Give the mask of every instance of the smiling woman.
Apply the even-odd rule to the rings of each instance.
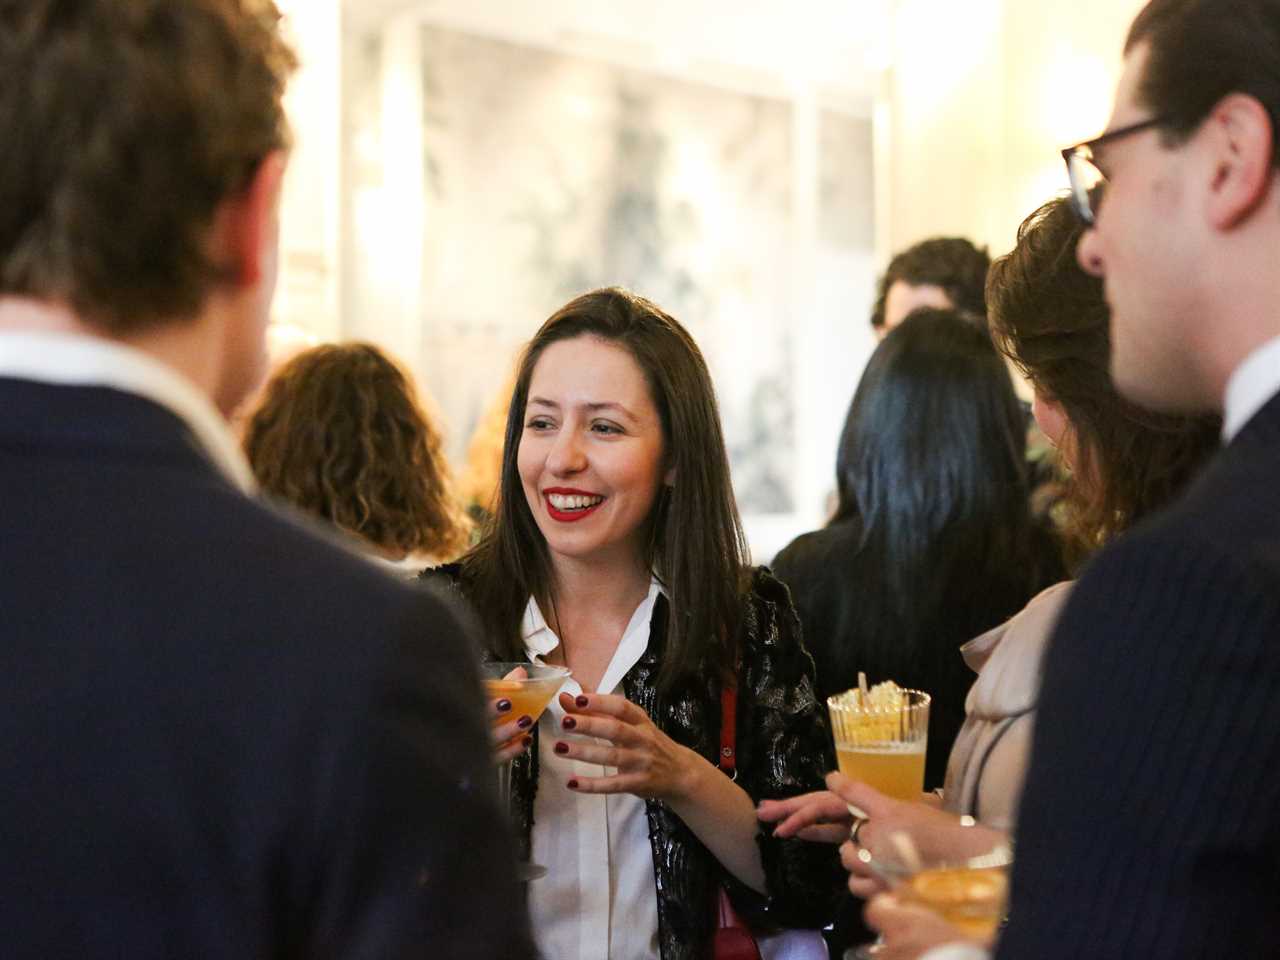
[[[550,957],[596,957],[606,943],[612,956],[704,957],[712,933],[715,892],[723,884],[739,910],[759,924],[821,927],[828,921],[839,876],[836,858],[816,845],[780,840],[758,828],[754,804],[816,786],[833,763],[825,716],[814,695],[813,663],[799,640],[797,619],[785,589],[766,572],[748,568],[714,392],[702,354],[683,327],[653,303],[612,287],[583,295],[554,314],[535,335],[522,360],[510,405],[498,509],[480,544],[458,564],[442,570],[477,609],[493,659],[565,665],[573,672],[560,697],[531,729],[530,750],[514,762],[513,812],[532,857],[550,869],[528,894],[541,949]],[[717,771],[722,690],[737,688],[737,781]]]
[[[530,394],[517,463],[527,503],[557,567],[583,562],[612,564],[623,574],[631,573],[646,585],[649,577],[640,536],[660,491],[674,483],[674,469],[663,469],[665,457],[662,422],[640,367],[626,349],[594,335],[585,334],[551,344],[541,355],[530,382]]]

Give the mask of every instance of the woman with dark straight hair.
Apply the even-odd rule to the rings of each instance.
[[[774,571],[789,586],[802,620],[805,641],[817,664],[819,696],[824,698],[857,685],[858,672],[932,695],[925,786],[941,787],[949,748],[964,718],[964,698],[973,677],[957,651],[962,642],[1006,619],[1063,572],[1056,543],[1030,516],[1025,458],[1025,421],[1005,366],[979,323],[956,311],[918,310],[885,337],[868,363],[849,409],[837,456],[838,507],[827,528],[801,536],[775,558]]]
[[[834,762],[830,737],[786,589],[766,571],[751,569],[733,496],[714,390],[701,353],[684,328],[650,301],[611,287],[577,297],[544,323],[522,356],[509,409],[498,506],[479,544],[457,564],[441,571],[474,606],[494,660],[567,665],[573,676],[537,724],[525,716],[505,725],[517,739],[502,751],[514,755],[513,812],[521,839],[549,873],[529,886],[529,902],[541,950],[558,958],[619,957],[703,958],[713,931],[716,890],[723,885],[739,911],[757,923],[819,928],[828,921],[840,871],[832,850],[799,841],[780,841],[755,820],[756,803],[817,787]],[[725,690],[736,690],[737,781],[717,770]]]

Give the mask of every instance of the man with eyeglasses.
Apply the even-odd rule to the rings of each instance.
[[[1099,556],[1077,586],[1047,657],[1036,739],[1022,807],[1009,923],[999,957],[1248,957],[1274,954],[1280,944],[1280,129],[1280,0],[1152,0],[1133,23],[1109,132],[1066,152],[1076,210],[1089,226],[1077,253],[1085,269],[1103,278],[1112,316],[1112,374],[1120,391],[1139,404],[1166,411],[1216,410],[1224,414],[1224,449],[1182,501]]]
[[[1112,316],[1112,374],[1121,393],[1146,406],[1167,411],[1221,411],[1224,416],[1224,448],[1184,498],[1163,515],[1138,526],[1095,559],[1074,590],[1046,658],[1035,741],[1020,814],[1009,916],[996,957],[1023,960],[1272,956],[1280,945],[1280,0],[1152,0],[1132,24],[1112,120],[1104,136],[1065,151],[1076,210],[1089,226],[1077,250],[1083,267],[1103,278]],[[908,909],[881,900],[868,913],[887,933],[895,960],[946,937]]]

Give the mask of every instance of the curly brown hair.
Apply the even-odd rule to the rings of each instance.
[[[289,141],[281,96],[297,60],[278,32],[279,11],[267,0],[0,0],[0,241],[0,293],[66,302],[82,319],[111,334],[126,333],[198,313],[214,285],[228,278],[228,265],[211,261],[208,240],[217,206],[247,185],[263,160]]]
[[[1127,401],[1117,393],[1110,376],[1110,316],[1100,279],[1085,273],[1076,260],[1076,248],[1084,228],[1063,197],[1041,206],[1020,225],[1014,251],[992,263],[987,284],[990,328],[994,342],[1017,365],[1042,396],[1059,404],[1066,414],[1075,443],[1075,461],[1067,495],[1068,529],[1078,551],[1090,552],[1176,496],[1219,445],[1221,422],[1218,416],[1175,416],[1150,412]]]
[[[371,543],[386,553],[400,555],[422,553],[441,560],[455,558],[468,545],[469,527],[455,499],[440,432],[417,400],[411,380],[389,357],[368,343],[317,346],[294,357],[271,380],[246,429],[244,447],[262,489]]]

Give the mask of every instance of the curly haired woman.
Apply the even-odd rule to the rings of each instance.
[[[469,527],[455,497],[440,432],[419,401],[410,378],[386,354],[366,342],[316,346],[291,359],[271,380],[246,429],[244,447],[263,491],[356,536],[371,555],[408,573],[458,556],[468,545]]]

